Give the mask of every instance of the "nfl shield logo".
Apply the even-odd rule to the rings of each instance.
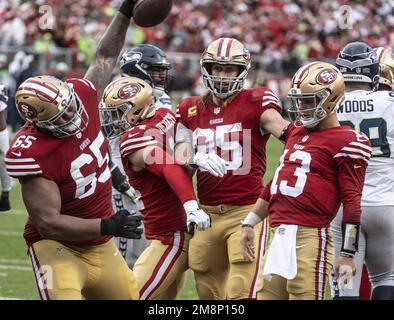
[[[307,135],[302,138],[302,142],[306,142],[309,138],[309,135]]]
[[[214,110],[214,114],[216,115],[220,113],[221,109],[220,107],[215,107]]]

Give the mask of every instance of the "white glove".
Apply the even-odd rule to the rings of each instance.
[[[218,177],[222,177],[226,174],[227,170],[226,166],[227,162],[216,154],[214,153],[209,153],[205,154],[198,152],[193,156],[193,157],[191,161],[192,164],[194,164],[198,166],[200,170],[204,169],[210,173],[212,175]]]
[[[206,230],[207,229],[211,227],[211,220],[210,216],[201,209],[198,206],[197,201],[193,200],[189,200],[183,204],[185,210],[187,215],[187,229],[190,233],[195,228],[200,231]]]
[[[136,204],[139,199],[139,197],[137,197],[136,191],[131,185],[130,188],[124,191],[123,193],[130,199],[132,203]]]

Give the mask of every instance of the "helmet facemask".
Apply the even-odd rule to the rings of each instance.
[[[206,88],[212,92],[216,96],[220,99],[225,99],[239,91],[243,88],[245,79],[248,73],[247,69],[244,65],[240,64],[232,63],[224,63],[221,65],[232,65],[238,67],[239,71],[238,75],[234,77],[228,77],[212,76],[212,66],[215,64],[222,64],[217,62],[203,62],[201,69],[203,78],[203,82]]]
[[[103,107],[101,102],[100,109],[100,116],[102,128],[107,138],[110,139],[116,138],[120,136],[129,129],[132,127],[127,121],[126,116],[131,109],[132,105],[129,101],[119,106],[109,107]]]
[[[301,127],[312,128],[314,127],[325,118],[329,115],[328,114],[324,107],[325,104],[330,95],[330,91],[327,89],[320,91],[321,92],[304,94],[300,93],[297,94],[289,93],[288,97],[289,96],[292,102],[292,107],[288,111],[291,118],[295,120],[295,127]],[[335,108],[330,112],[333,112],[337,109]]]
[[[37,127],[45,130],[50,132],[54,136],[58,138],[66,138],[75,135],[80,135],[85,130],[88,125],[89,121],[89,117],[84,106],[82,102],[76,94],[71,86],[69,86],[70,92],[69,99],[61,101],[61,111],[56,114],[51,118],[47,120],[42,120],[30,121],[27,118],[26,120],[33,123]],[[73,111],[75,115],[70,119],[63,123],[60,123],[65,120],[61,119],[68,110],[69,112],[73,103],[75,107]]]

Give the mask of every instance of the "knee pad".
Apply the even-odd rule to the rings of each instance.
[[[249,296],[250,284],[251,286],[250,281],[247,281],[247,279],[241,275],[238,274],[233,276],[228,279],[226,296],[227,295],[226,299],[232,300],[247,299]]]

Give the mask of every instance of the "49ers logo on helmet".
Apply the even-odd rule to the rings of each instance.
[[[329,84],[335,81],[337,77],[335,70],[334,70],[330,68],[325,68],[327,69],[323,69],[317,76],[316,81],[320,84],[322,85]]]
[[[20,113],[24,115],[24,117],[30,119],[34,119],[37,115],[37,111],[31,106],[27,104],[23,103],[22,104],[18,104],[18,108]]]
[[[139,93],[141,90],[141,86],[137,84],[133,83],[129,84],[128,84],[119,89],[118,94],[119,97],[123,99],[132,97]]]

